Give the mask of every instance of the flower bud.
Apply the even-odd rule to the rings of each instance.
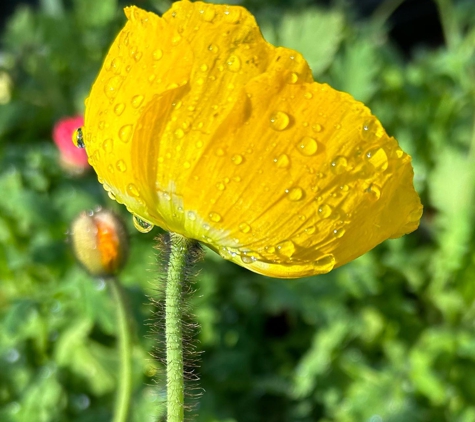
[[[86,152],[82,149],[78,149],[71,141],[73,133],[80,127],[83,125],[84,120],[82,116],[77,116],[75,117],[69,117],[59,120],[55,125],[53,131],[53,139],[60,153],[60,164],[68,173],[75,174],[81,174],[90,168]]]
[[[74,253],[78,260],[91,275],[101,277],[109,277],[117,273],[123,266],[126,260],[128,252],[128,239],[125,227],[122,222],[114,213],[100,208],[95,212],[82,212],[73,222],[71,228],[71,241]]]

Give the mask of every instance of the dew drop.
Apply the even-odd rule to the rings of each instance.
[[[188,211],[186,215],[187,215],[187,218],[191,221],[195,221],[196,219],[196,214],[192,211]]]
[[[135,215],[133,215],[133,222],[134,226],[139,232],[143,233],[147,233],[151,231],[153,229],[154,225],[151,223]]]
[[[110,191],[107,192],[109,198],[115,201],[116,200],[116,196]]]
[[[132,134],[132,125],[128,124],[130,125],[125,125],[121,127],[118,134],[120,139],[125,143],[126,143],[129,141]]]
[[[297,73],[293,72],[292,72],[288,75],[287,80],[287,82],[290,84],[294,84],[298,82],[299,76]]]
[[[322,204],[318,209],[318,215],[322,218],[329,218],[332,213],[332,208],[330,205],[326,204]]]
[[[333,231],[333,235],[337,238],[341,238],[345,233],[345,230],[342,228],[338,229],[334,229]]]
[[[288,114],[284,112],[280,111],[276,111],[271,114],[270,119],[270,123],[272,128],[277,131],[282,131],[286,129],[289,125],[290,121],[290,118]]]
[[[240,9],[236,8],[231,8],[233,9],[226,9],[224,13],[224,19],[226,22],[233,23],[238,23],[240,19],[241,15],[241,13]]]
[[[316,227],[312,225],[313,226],[310,226],[305,229],[305,233],[309,235],[311,235],[315,233],[316,229]]]
[[[264,248],[266,252],[270,254],[274,254],[276,250],[275,246],[269,245]]]
[[[218,46],[214,44],[210,44],[208,47],[208,50],[211,52],[215,53],[215,54],[219,52],[219,48]]]
[[[239,57],[235,55],[231,55],[227,60],[227,65],[229,70],[233,72],[237,72],[240,70],[241,66],[241,61]]]
[[[304,94],[304,98],[308,99],[312,99],[313,98],[313,94],[311,92],[307,92]]]
[[[300,141],[297,146],[298,149],[302,154],[306,156],[310,156],[314,155],[317,151],[318,150],[318,146],[317,141],[313,138],[306,136],[300,140]]]
[[[287,195],[287,197],[290,201],[295,202],[302,200],[304,197],[304,191],[299,187],[293,187],[295,188],[288,189],[285,191]]]
[[[138,108],[143,103],[144,97],[143,95],[137,95],[133,97],[131,103],[134,108]]]
[[[216,155],[219,156],[224,156],[224,150],[221,148],[217,148],[215,152]]]
[[[315,132],[319,133],[323,131],[323,126],[319,124],[314,124],[312,127],[312,128]]]
[[[340,190],[344,192],[348,192],[349,190],[349,186],[345,184],[346,185],[341,185],[340,188]]]
[[[200,67],[200,69],[202,72],[206,72],[208,70],[208,66],[206,64],[202,64]]]
[[[387,169],[389,164],[387,155],[384,149],[383,148],[379,148],[374,152],[369,152],[366,154],[366,158],[367,156],[369,162],[377,169],[383,170],[383,171]]]
[[[222,182],[218,182],[216,185],[217,189],[221,191],[225,190],[226,189],[226,185]]]
[[[116,57],[112,60],[111,64],[111,68],[112,72],[116,75],[120,74],[120,70],[121,70],[123,64],[123,60],[119,57]]]
[[[243,161],[244,160],[242,156],[243,155],[237,154],[232,157],[232,159],[233,163],[237,165],[240,165]]]
[[[125,104],[123,103],[119,103],[115,105],[114,109],[114,113],[118,116],[120,116],[123,112],[125,109]]]
[[[330,271],[334,268],[335,262],[336,262],[334,256],[331,254],[327,255],[325,255],[316,260],[313,265],[316,272],[321,274],[322,273],[326,273]]]
[[[158,61],[159,60],[163,57],[163,51],[160,49],[156,49],[152,54],[154,60]]]
[[[209,218],[214,222],[220,222],[222,219],[221,215],[215,212],[211,212],[209,215]]]
[[[289,258],[295,253],[296,247],[295,249],[295,244],[290,240],[286,240],[282,242],[278,244],[277,244],[276,248],[278,253]]]
[[[112,99],[116,96],[118,88],[119,88],[122,83],[122,81],[121,77],[116,75],[116,76],[111,77],[104,86],[104,92],[106,96],[110,99]]]
[[[334,173],[338,175],[343,173],[346,171],[348,163],[346,158],[342,156],[337,156],[331,164],[331,169]]]
[[[378,200],[380,198],[381,194],[381,188],[378,186],[374,184],[372,184],[364,191],[370,194],[372,199],[374,200]]]
[[[104,152],[109,153],[112,151],[113,147],[113,139],[109,138],[105,140],[104,140],[102,144],[102,149],[103,147]]]
[[[256,260],[257,259],[253,256],[241,255],[241,259],[244,264],[251,264],[255,262]]]
[[[241,232],[246,234],[250,232],[251,230],[251,226],[247,223],[244,222],[239,225],[239,229]]]
[[[207,22],[212,22],[215,17],[215,11],[213,7],[207,7],[206,9],[202,10],[200,10],[200,14],[201,14],[203,20]]]
[[[401,158],[404,154],[403,150],[399,148],[397,148],[395,152],[397,157],[397,158]]]
[[[143,53],[139,51],[137,52],[133,55],[134,60],[137,62],[142,58],[143,54]]]
[[[185,133],[184,133],[183,129],[179,128],[175,130],[174,135],[177,139],[179,139],[183,138]]]
[[[132,196],[135,197],[139,197],[140,195],[140,194],[136,185],[132,183],[131,183],[127,185],[127,193]]]
[[[127,170],[127,166],[125,162],[123,160],[119,160],[116,162],[116,166],[117,170],[123,173],[124,172]]]
[[[274,162],[278,168],[288,168],[290,164],[290,160],[288,156],[286,154],[282,154],[276,158],[274,158]]]

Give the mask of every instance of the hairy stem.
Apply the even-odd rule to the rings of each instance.
[[[167,278],[165,290],[165,328],[166,350],[167,392],[167,422],[182,422],[184,419],[184,374],[183,351],[183,330],[182,326],[183,310],[183,285],[186,278],[187,262],[187,257],[194,242],[174,233],[170,233],[170,252],[168,266]]]
[[[111,278],[109,283],[116,306],[119,329],[118,337],[120,353],[120,366],[119,383],[114,412],[113,422],[126,422],[128,417],[131,397],[132,383],[132,376],[131,359],[132,351],[131,332],[128,315],[126,302],[122,288],[117,279]]]

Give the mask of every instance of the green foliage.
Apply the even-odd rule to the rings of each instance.
[[[426,207],[420,230],[404,238],[387,241],[363,257],[327,275],[293,281],[275,280],[255,275],[209,252],[202,266],[192,306],[201,328],[198,347],[205,352],[201,357],[200,386],[204,388],[196,420],[206,422],[311,422],[445,421],[468,422],[475,420],[475,306],[474,172],[475,148],[475,8],[473,2],[463,1],[452,7],[450,2],[439,0],[450,19],[444,19],[447,46],[417,50],[405,61],[387,38],[387,29],[377,16],[367,21],[353,21],[351,11],[343,8],[317,9],[305,1],[252,1],[242,2],[253,9],[269,40],[304,52],[317,79],[347,91],[370,106],[386,128],[414,158],[415,183]],[[0,420],[9,422],[54,421],[110,421],[118,373],[117,327],[114,304],[104,281],[91,279],[74,261],[67,246],[65,234],[73,218],[81,211],[103,205],[126,217],[131,239],[131,258],[119,277],[126,291],[134,324],[132,422],[147,421],[163,413],[164,384],[152,381],[162,366],[149,357],[155,339],[147,325],[153,312],[146,296],[157,296],[153,239],[157,232],[145,235],[135,232],[125,210],[108,199],[92,173],[79,177],[68,176],[58,164],[58,154],[51,140],[52,126],[59,117],[78,113],[108,47],[124,19],[116,0],[63,2],[47,0],[39,10],[19,8],[9,21],[2,38],[1,72],[7,72],[12,82],[11,99],[0,107],[0,399]],[[163,11],[168,1],[147,2],[151,9]]]

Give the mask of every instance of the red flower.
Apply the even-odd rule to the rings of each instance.
[[[76,148],[71,140],[73,132],[84,124],[84,120],[83,116],[77,116],[73,117],[68,117],[60,119],[55,125],[53,131],[53,139],[60,153],[60,163],[63,168],[70,173],[77,174],[81,174],[90,168],[85,150]]]

